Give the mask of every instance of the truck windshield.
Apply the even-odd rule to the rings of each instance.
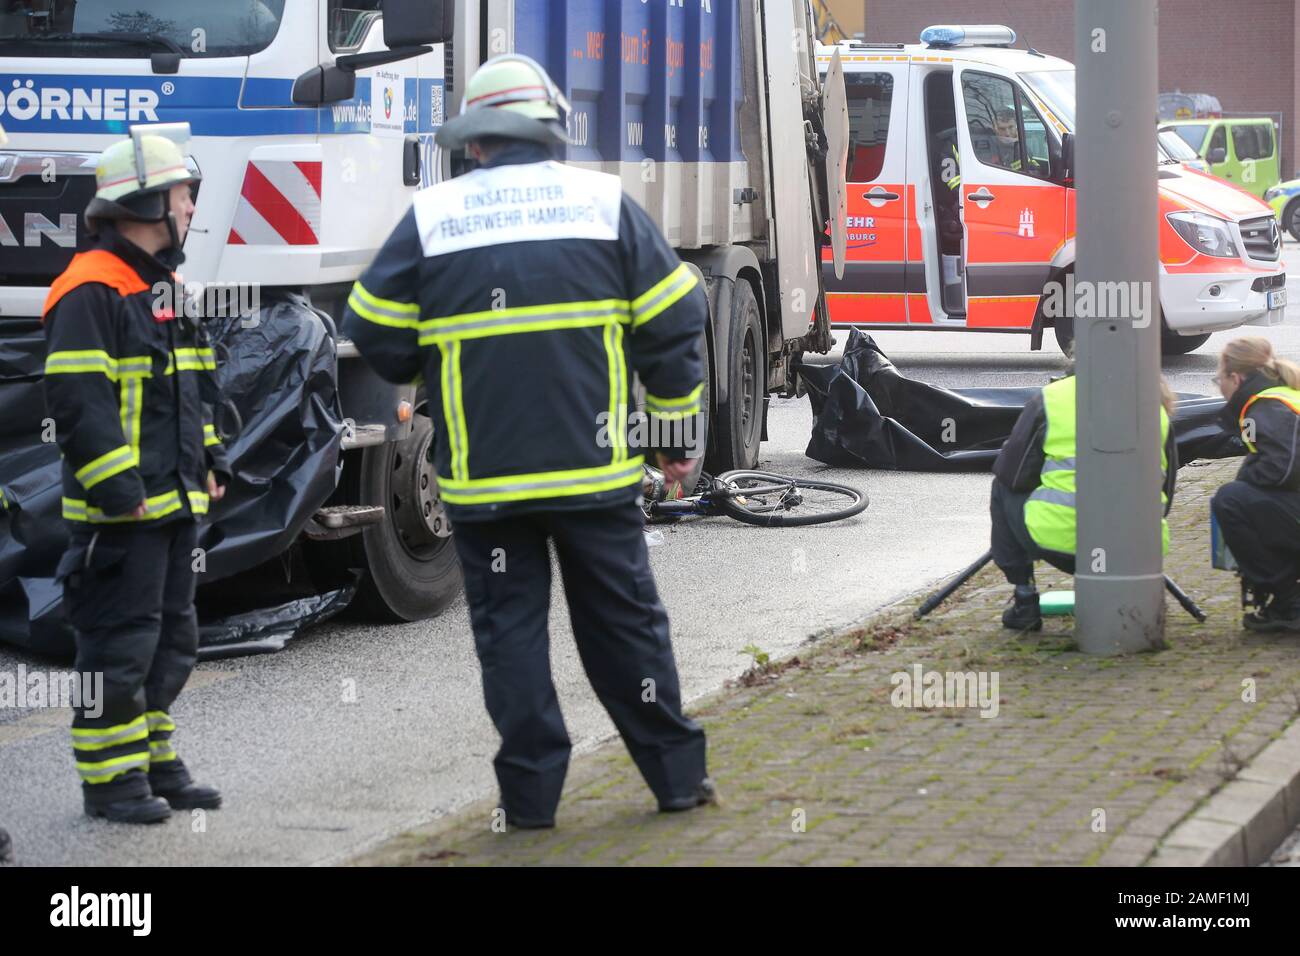
[[[1060,70],[1029,72],[1021,74],[1022,79],[1029,85],[1033,92],[1043,100],[1070,132],[1075,130],[1076,105],[1075,86],[1075,70]]]
[[[49,0],[0,0],[0,56],[48,57],[147,58],[154,52],[179,49],[185,57],[243,56],[262,50],[275,38],[283,13],[285,0]]]

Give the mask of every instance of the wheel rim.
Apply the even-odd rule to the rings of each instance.
[[[451,528],[441,501],[436,473],[430,460],[435,431],[430,427],[416,428],[408,438],[394,444],[392,459],[393,478],[391,483],[392,497],[388,511],[393,528],[404,550],[416,561],[427,561],[450,540]]]
[[[1288,229],[1294,237],[1300,237],[1300,202],[1292,207],[1289,219],[1289,225]]]
[[[740,431],[747,446],[752,443],[753,434],[758,418],[754,408],[755,397],[757,393],[756,382],[756,355],[757,351],[753,330],[749,329],[746,333],[742,354],[741,367],[741,383],[742,415]]]

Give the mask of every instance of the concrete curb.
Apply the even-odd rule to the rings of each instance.
[[[1163,839],[1148,865],[1204,867],[1219,866],[1255,866],[1265,862],[1300,823],[1300,720],[1296,720],[1285,730],[1280,738],[1266,747],[1229,783],[1213,795]]]

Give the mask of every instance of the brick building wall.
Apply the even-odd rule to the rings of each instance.
[[[1159,7],[1159,92],[1202,92],[1218,96],[1224,111],[1281,112],[1282,178],[1300,176],[1300,74],[1295,53],[1300,42],[1300,18],[1297,0],[1161,0]],[[1019,38],[1042,52],[1074,60],[1074,0],[908,0],[865,0],[864,7],[867,40],[915,43],[925,25],[948,23],[1002,23],[1014,28]]]

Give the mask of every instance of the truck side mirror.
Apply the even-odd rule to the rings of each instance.
[[[382,20],[384,43],[391,50],[440,43],[450,40],[453,36],[455,3],[445,0],[382,0]]]
[[[1217,164],[1226,161],[1226,147],[1215,147],[1208,151],[1207,160],[1212,164]]]
[[[1073,185],[1074,177],[1074,134],[1070,132],[1063,132],[1062,137],[1060,159],[1061,163],[1060,178],[1061,183],[1068,186]]]
[[[302,106],[319,106],[327,103],[345,101],[355,97],[356,76],[354,71],[346,70],[334,65],[312,67],[296,79],[292,88],[291,97],[293,103]]]

